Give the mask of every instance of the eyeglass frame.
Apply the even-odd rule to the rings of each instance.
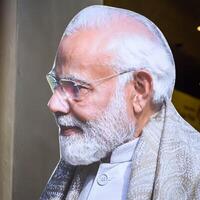
[[[50,87],[52,92],[54,93],[55,90],[59,87],[61,88],[64,93],[68,92],[66,90],[65,92],[61,83],[60,83],[61,81],[66,82],[70,82],[74,84],[73,87],[76,87],[78,92],[79,90],[78,86],[79,87],[86,89],[87,89],[88,92],[86,93],[89,93],[89,91],[94,89],[94,88],[100,84],[105,81],[116,77],[124,74],[127,73],[135,71],[135,69],[131,69],[127,70],[110,75],[105,77],[88,82],[86,82],[81,80],[70,78],[72,77],[66,78],[59,78],[59,79],[52,74],[51,72],[46,75],[46,78],[48,83]],[[53,87],[51,83],[50,78],[55,80],[56,86]],[[72,99],[76,101],[80,101],[83,99],[73,97]],[[65,94],[65,98],[70,98]]]

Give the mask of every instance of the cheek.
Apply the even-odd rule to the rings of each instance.
[[[127,114],[129,119],[132,120],[134,119],[133,110],[133,109],[130,103],[127,102],[126,106]]]
[[[132,99],[130,91],[128,87],[125,89],[125,96],[126,110],[128,117],[131,121],[134,121],[135,120],[134,111],[133,113]]]
[[[73,114],[81,120],[84,121],[94,120],[100,117],[103,112],[105,111],[108,106],[113,95],[115,90],[112,87],[112,90],[109,86],[107,87],[102,87],[97,90],[90,95],[82,102],[80,102],[76,104],[74,104],[73,109]]]

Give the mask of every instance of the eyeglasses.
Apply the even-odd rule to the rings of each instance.
[[[131,70],[127,70],[99,79],[91,81],[93,82],[87,83],[84,81],[72,78],[60,78],[60,79],[54,76],[53,74],[49,73],[46,76],[48,83],[53,93],[54,93],[57,88],[60,88],[65,99],[69,98],[76,101],[81,101],[88,93],[94,89],[94,87],[100,84],[105,81],[124,74],[127,73],[134,71],[132,68]]]

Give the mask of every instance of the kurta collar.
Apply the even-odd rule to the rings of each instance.
[[[137,138],[135,139],[130,141],[126,143],[121,145],[114,150],[111,155],[110,161],[111,165],[113,163],[118,163],[131,161],[136,147],[138,142],[139,138]]]

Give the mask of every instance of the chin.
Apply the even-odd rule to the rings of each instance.
[[[67,163],[71,165],[77,166],[80,165],[89,165],[91,164],[99,161],[106,156],[106,153],[102,154],[102,156],[96,156],[95,153],[93,155],[90,151],[87,156],[82,154],[83,155],[78,154],[74,155],[64,151],[65,152],[61,152],[61,158]]]

